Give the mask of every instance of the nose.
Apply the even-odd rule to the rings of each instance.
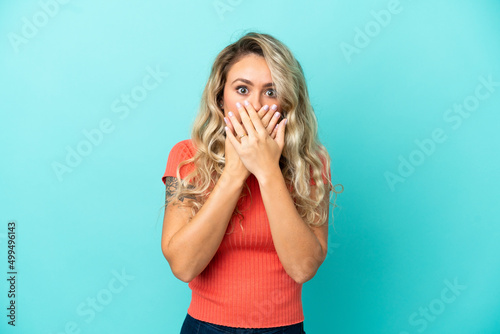
[[[247,99],[247,100],[254,108],[256,111],[260,110],[262,106],[262,102],[260,100],[258,96],[252,96]]]

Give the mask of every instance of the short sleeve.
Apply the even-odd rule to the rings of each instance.
[[[167,162],[165,171],[162,177],[162,181],[166,186],[166,177],[170,176],[175,177],[177,176],[177,168],[180,163],[185,160],[192,158],[196,152],[196,150],[191,140],[183,140],[173,146],[169,154]],[[181,179],[184,179],[190,172],[194,170],[194,165],[192,162],[181,167],[179,172]]]

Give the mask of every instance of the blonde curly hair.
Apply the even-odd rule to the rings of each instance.
[[[199,111],[192,129],[191,139],[197,150],[193,158],[181,162],[177,169],[178,186],[175,192],[168,198],[167,202],[174,200],[176,204],[191,207],[193,217],[204,203],[223,172],[225,165],[225,128],[224,115],[218,104],[222,101],[227,75],[231,67],[245,55],[254,54],[264,57],[266,61],[276,88],[276,96],[281,106],[283,117],[288,119],[285,137],[285,142],[280,161],[281,170],[299,214],[309,226],[320,226],[327,222],[329,207],[320,204],[331,191],[338,194],[330,180],[330,168],[330,158],[328,152],[318,139],[317,128],[317,120],[310,102],[304,75],[301,66],[287,47],[275,38],[267,34],[253,32],[249,32],[235,42],[224,48],[217,56],[212,66],[210,75],[202,95]],[[182,180],[179,173],[180,167],[191,163],[195,165],[194,171]],[[234,213],[243,218],[237,206]],[[192,201],[178,201],[183,198],[192,198]],[[247,192],[243,191],[241,196],[247,196],[248,187]],[[311,178],[314,182],[315,186],[311,185]]]

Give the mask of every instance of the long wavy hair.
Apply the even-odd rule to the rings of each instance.
[[[318,127],[317,120],[310,102],[302,67],[287,47],[275,38],[267,34],[253,32],[249,32],[238,40],[224,48],[217,56],[212,66],[210,75],[202,95],[199,112],[194,122],[191,137],[197,151],[193,158],[182,162],[177,168],[178,188],[167,201],[189,197],[192,201],[174,201],[179,205],[190,206],[193,217],[204,203],[223,172],[225,165],[225,128],[224,115],[218,104],[223,100],[223,92],[229,69],[245,55],[254,54],[264,57],[270,70],[271,76],[276,88],[276,96],[281,106],[283,117],[288,119],[286,129],[284,146],[280,160],[281,171],[300,215],[309,226],[321,226],[327,221],[329,207],[320,204],[331,191],[338,193],[330,180],[330,156],[318,139]],[[182,166],[191,163],[195,165],[194,171],[182,180],[179,171]],[[243,217],[237,206],[234,213]],[[247,196],[249,189],[247,189],[240,196]],[[313,179],[315,186],[310,185]]]

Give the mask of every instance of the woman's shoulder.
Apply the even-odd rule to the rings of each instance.
[[[193,157],[197,150],[192,140],[190,139],[186,139],[178,142],[173,146],[170,152],[170,155],[179,155],[185,157]]]
[[[168,176],[176,177],[177,173],[177,169],[182,162],[192,158],[196,152],[196,148],[191,139],[187,139],[178,142],[172,147],[168,156],[166,167],[162,180],[164,185]],[[194,167],[193,163],[189,163],[181,166],[179,171],[182,179],[183,178],[192,171]]]

